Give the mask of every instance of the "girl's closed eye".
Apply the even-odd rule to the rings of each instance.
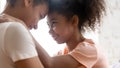
[[[54,28],[55,27],[57,22],[56,21],[52,21],[48,23],[47,23],[49,27],[50,28]]]
[[[53,28],[54,24],[54,22],[50,23],[51,22],[47,22],[47,26],[48,25],[50,29]]]
[[[53,21],[51,25],[51,27],[55,27],[57,22]]]

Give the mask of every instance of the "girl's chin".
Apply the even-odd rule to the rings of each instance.
[[[62,44],[66,42],[60,41],[55,40],[58,44]]]

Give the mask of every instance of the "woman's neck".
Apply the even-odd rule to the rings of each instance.
[[[17,16],[17,14],[14,14],[11,12],[12,9],[11,10],[6,10],[3,12],[3,14],[7,20],[7,21],[11,21],[11,22],[18,22],[22,24],[29,30],[24,21],[19,18],[19,16]],[[9,9],[9,8],[8,8]],[[10,11],[10,12],[9,11]]]
[[[19,20],[19,14],[20,16],[19,12],[20,11],[15,8],[12,8],[8,6],[9,7],[6,7],[5,11],[2,13],[7,14],[15,18],[18,18]]]

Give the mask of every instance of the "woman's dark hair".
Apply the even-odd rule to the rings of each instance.
[[[48,3],[49,0],[33,0],[34,6],[39,5],[37,4]],[[7,2],[11,5],[9,6],[14,7],[17,0],[7,0]]]
[[[105,5],[104,0],[50,0],[49,6],[49,10],[48,14],[50,14],[54,12],[61,14],[67,18],[69,19],[72,18],[73,15],[77,15],[79,18],[79,22],[78,27],[80,31],[85,31],[86,27],[87,29],[92,28],[90,29],[95,30],[95,26],[96,24],[100,24],[101,18],[103,14],[104,11],[105,13]]]

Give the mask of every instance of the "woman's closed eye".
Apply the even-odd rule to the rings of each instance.
[[[45,16],[46,15],[40,14],[40,19],[43,19]]]

